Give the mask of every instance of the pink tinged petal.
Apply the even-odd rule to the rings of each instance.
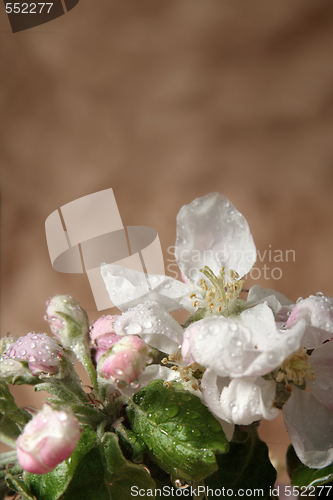
[[[94,322],[91,329],[89,334],[91,339],[91,340],[95,341],[101,337],[102,337],[107,334],[114,332],[113,328],[113,324],[117,318],[117,315],[111,316],[113,315],[107,315],[101,317]]]
[[[188,285],[170,277],[162,275],[148,275],[142,272],[137,271],[125,268],[117,265],[106,264],[101,266],[101,273],[111,300],[120,310],[125,311],[144,301],[149,301],[157,303],[169,312],[175,311],[184,308],[193,313],[194,310],[190,296],[194,291],[193,285]]]
[[[123,338],[115,333],[108,333],[96,339],[96,344],[98,348],[104,348],[109,349],[110,347]]]
[[[220,398],[220,403],[228,421],[240,425],[248,425],[263,418],[271,420],[278,416],[279,410],[273,406],[275,398],[276,383],[273,381],[266,381],[261,377],[244,378],[234,379],[230,382],[228,387],[223,388]]]
[[[53,338],[48,337],[48,335],[44,333],[38,333],[32,332],[18,339],[4,354],[4,358],[11,358],[28,361],[30,370],[33,375],[38,375],[43,372],[44,373],[55,374],[59,372],[61,364],[61,359],[63,355],[63,349],[57,344]]]
[[[318,347],[326,340],[331,340],[333,331],[333,298],[316,295],[299,301],[291,313],[286,326],[288,327],[293,325],[298,321],[303,318],[307,321],[307,327],[303,341],[303,346],[309,349]]]
[[[143,371],[148,363],[149,347],[143,340],[135,336],[125,336],[118,342],[99,360],[98,369],[99,375],[104,378],[109,379],[111,378],[120,382],[124,382],[128,384],[132,383]]]
[[[34,456],[29,453],[26,452],[20,448],[18,448],[17,451],[17,457],[20,464],[23,469],[31,473],[38,474],[44,474],[49,472],[53,469],[50,469],[38,461]]]
[[[153,380],[157,380],[172,381],[179,380],[179,377],[176,371],[170,369],[164,366],[154,364],[147,366],[137,379],[137,386],[127,385],[118,389],[121,393],[125,395],[130,397],[137,392],[142,388],[146,386]]]
[[[313,382],[307,381],[309,387],[314,397],[326,406],[329,410],[333,412],[333,340],[324,344],[320,347],[314,350],[308,360],[310,363],[316,375],[316,380]]]
[[[322,468],[328,466],[333,460],[333,412],[319,402],[312,394],[293,387],[292,394],[290,398],[283,408],[284,419],[291,441],[300,460],[306,465],[311,468]]]
[[[86,313],[75,299],[69,295],[62,295],[58,294],[51,297],[46,304],[47,305],[46,314],[46,318],[53,334],[58,337],[62,337],[64,333],[67,329],[66,325],[66,321],[59,313],[66,314],[79,324],[82,329],[83,334],[87,334],[89,327],[88,318]]]
[[[52,410],[50,406],[44,405],[43,410],[38,413],[25,427],[22,434],[17,440],[17,453],[18,459],[23,469],[29,472],[43,474],[52,470],[61,462],[69,457],[75,449],[80,437],[80,433],[78,421],[70,412],[58,411]]]
[[[138,335],[146,341],[150,345],[160,350],[169,354],[175,352],[178,348],[182,340],[183,329],[175,319],[157,303],[145,302],[146,303],[140,304],[124,313],[118,318],[114,325],[115,332],[119,335]]]
[[[175,248],[175,253],[178,264],[185,277],[193,282],[198,282],[201,277],[199,270],[206,265],[210,267],[214,273],[218,274],[222,266],[237,271],[241,277],[249,272],[256,260],[256,249],[246,220],[230,202],[227,198],[218,193],[211,193],[201,198],[197,198],[188,205],[183,206],[177,216],[177,236]]]

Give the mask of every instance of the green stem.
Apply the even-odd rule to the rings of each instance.
[[[95,392],[98,397],[99,395],[99,389],[97,379],[97,375],[94,367],[91,360],[89,353],[86,351],[83,353],[77,353],[79,359],[83,365],[90,379],[93,386]]]
[[[16,450],[15,451],[9,450],[11,451],[4,452],[0,454],[0,467],[5,466],[10,463],[13,463],[17,461],[17,457]]]

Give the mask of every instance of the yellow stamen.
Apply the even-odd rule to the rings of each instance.
[[[276,377],[277,382],[287,381],[291,381],[299,385],[303,385],[306,378],[310,381],[314,381],[316,379],[316,375],[308,359],[309,357],[305,349],[299,348],[296,352],[291,354],[282,364],[279,372]]]

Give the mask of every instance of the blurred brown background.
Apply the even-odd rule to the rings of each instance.
[[[31,331],[49,331],[43,319],[45,302],[52,293],[71,293],[89,312],[91,319],[98,317],[86,275],[58,273],[52,269],[46,245],[44,223],[49,214],[61,206],[80,197],[108,188],[113,188],[124,225],[148,225],[158,230],[166,260],[171,257],[166,250],[174,243],[176,214],[182,205],[211,191],[219,191],[226,195],[248,219],[259,252],[294,249],[296,261],[256,263],[262,275],[256,283],[279,290],[293,299],[319,291],[332,296],[331,265],[333,250],[332,216],[333,212],[333,3],[329,0],[82,0],[72,11],[52,22],[21,33],[12,34],[4,9],[0,4],[1,211],[1,334],[11,331],[16,337]],[[287,441],[285,434],[271,436],[268,426],[262,431],[270,442],[275,442],[275,453],[282,455]],[[263,279],[263,264],[270,268],[281,267],[282,279]],[[26,405],[25,390],[18,395]]]

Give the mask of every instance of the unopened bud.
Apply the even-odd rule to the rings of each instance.
[[[149,359],[149,346],[140,338],[136,336],[124,336],[107,351],[104,355],[100,357],[98,364],[98,370],[100,377],[107,379],[113,379],[119,382],[124,382],[128,384],[132,383],[144,371]]]
[[[17,339],[16,342],[12,343],[3,356],[4,361],[9,358],[13,360],[22,360],[28,362],[31,373],[35,376],[41,373],[56,374],[60,371],[61,361],[63,354],[63,349],[51,338],[44,333],[37,333],[31,332],[25,336]],[[10,366],[7,362],[8,367]]]
[[[45,318],[48,322],[53,334],[60,339],[65,348],[71,348],[77,338],[83,338],[88,342],[88,336],[89,326],[87,314],[80,306],[78,302],[69,295],[54,295],[47,303],[46,316]]]
[[[97,365],[99,357],[103,354],[122,338],[122,336],[118,336],[114,331],[113,326],[114,321],[116,320],[117,316],[106,315],[101,317],[94,322],[92,327],[90,331],[90,337],[93,344],[96,348],[95,359]]]
[[[103,316],[98,319],[94,322],[90,331],[90,336],[91,340],[96,344],[94,345],[99,345],[99,342],[105,335],[114,333],[113,325],[117,318],[117,316],[106,315],[108,316]]]
[[[77,419],[68,411],[54,411],[50,406],[44,405],[43,409],[26,425],[22,433],[17,440],[17,454],[18,460],[23,469],[31,473],[40,474],[44,474],[50,472],[60,463],[70,457],[76,446],[80,437],[79,425]]]

